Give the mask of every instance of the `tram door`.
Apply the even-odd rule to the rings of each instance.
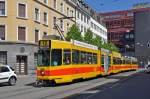
[[[109,58],[106,54],[104,57],[104,68],[105,74],[108,74],[109,64],[110,66]]]
[[[27,56],[16,56],[16,62],[17,60],[16,67],[16,73],[19,75],[27,75]]]

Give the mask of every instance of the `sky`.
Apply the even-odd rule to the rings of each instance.
[[[144,2],[149,2],[150,4],[150,0],[84,0],[87,4],[98,12],[108,12],[121,10],[125,10],[132,9],[133,4]]]

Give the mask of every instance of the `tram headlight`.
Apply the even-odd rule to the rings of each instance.
[[[45,74],[44,70],[41,70],[41,76],[44,76]]]

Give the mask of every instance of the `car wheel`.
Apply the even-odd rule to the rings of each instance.
[[[16,84],[16,78],[15,77],[11,77],[9,80],[8,84],[9,82],[9,86],[10,84],[12,86]]]

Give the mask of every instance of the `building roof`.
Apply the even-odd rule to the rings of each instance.
[[[145,8],[133,9],[128,10],[116,11],[108,12],[104,13],[100,13],[100,15],[107,16],[108,15],[121,14],[131,13],[136,12],[146,11],[150,11],[150,6],[149,8]]]

